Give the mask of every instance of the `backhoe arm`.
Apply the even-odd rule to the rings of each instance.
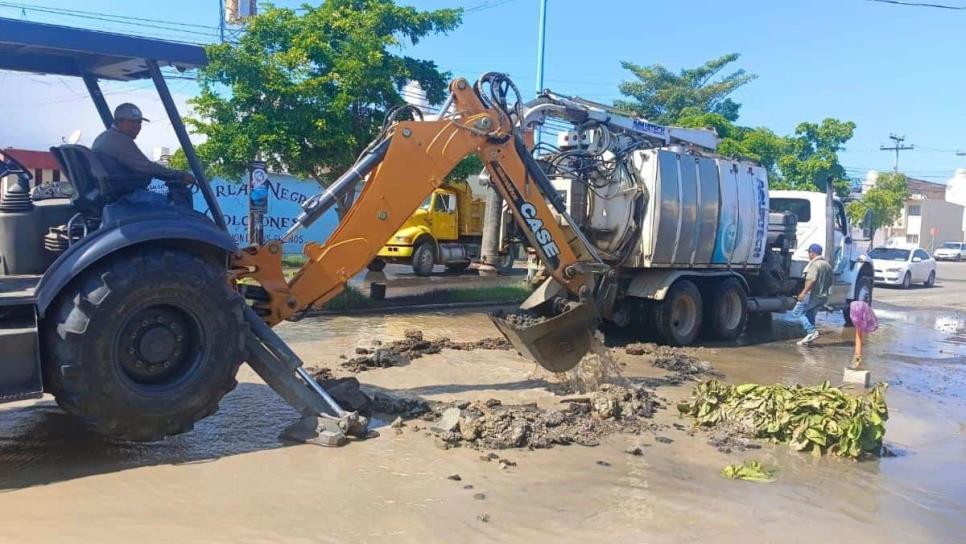
[[[375,142],[355,166],[321,194],[307,201],[292,233],[315,220],[343,194],[355,190],[356,184],[368,174],[368,178],[360,195],[325,243],[308,242],[303,249],[308,261],[290,281],[284,278],[281,264],[283,240],[247,248],[233,258],[232,269],[235,280],[252,279],[261,287],[252,307],[269,325],[273,325],[313,305],[324,304],[343,290],[348,280],[364,268],[385,243],[463,158],[475,152],[486,166],[493,184],[511,208],[513,216],[553,277],[571,293],[587,299],[589,291],[588,279],[573,265],[595,253],[579,232],[563,230],[557,223],[547,201],[565,215],[562,204],[536,165],[505,110],[484,102],[464,79],[451,82],[452,114],[435,121],[401,121],[392,125],[382,140]]]

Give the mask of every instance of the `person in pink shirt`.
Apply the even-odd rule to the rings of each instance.
[[[866,335],[875,331],[878,327],[878,321],[870,305],[866,301],[857,300],[850,303],[850,315],[855,331],[855,347],[852,368],[860,368],[863,361],[863,342]]]

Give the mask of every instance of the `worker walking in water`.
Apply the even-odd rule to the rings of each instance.
[[[806,334],[798,343],[798,345],[809,345],[820,336],[815,326],[817,311],[827,303],[832,280],[832,266],[822,257],[823,249],[820,244],[812,244],[808,249],[809,261],[804,270],[805,279],[803,289],[796,298],[797,302],[792,313],[801,322]]]

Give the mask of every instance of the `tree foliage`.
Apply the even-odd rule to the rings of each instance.
[[[767,169],[771,188],[823,191],[826,180],[831,176],[838,196],[848,196],[851,186],[844,168],[839,162],[838,154],[845,142],[852,138],[856,126],[853,122],[827,118],[820,123],[802,122],[791,136],[780,136],[768,128],[740,126],[736,123],[740,106],[729,97],[731,93],[756,77],[740,69],[712,81],[725,67],[738,60],[739,54],[730,54],[707,62],[696,68],[682,70],[677,75],[660,65],[643,67],[627,62],[621,63],[637,77],[637,81],[621,83],[619,90],[634,101],[615,101],[616,106],[656,122],[688,128],[713,128],[720,137],[718,152],[723,156],[755,162]]]
[[[617,101],[615,105],[651,121],[663,124],[670,124],[676,121],[684,111],[689,109],[718,114],[730,121],[737,120],[740,106],[729,97],[735,90],[757,77],[740,69],[715,79],[719,73],[739,58],[740,54],[732,53],[709,61],[696,68],[683,69],[676,74],[659,64],[642,66],[623,60],[621,65],[635,76],[636,80],[622,82],[619,87],[620,92],[631,99]]]
[[[871,212],[871,222],[863,226],[872,230],[872,240],[877,229],[894,225],[899,218],[905,202],[910,196],[907,176],[900,173],[888,173],[886,174],[879,174],[875,181],[874,186],[863,194],[861,199],[850,202],[847,207],[847,212],[853,224],[859,224],[865,217],[867,212]]]
[[[433,61],[413,58],[400,53],[405,44],[416,44],[422,37],[452,31],[461,21],[460,9],[425,11],[396,5],[392,0],[327,0],[316,6],[305,4],[297,10],[270,7],[249,21],[239,42],[208,46],[209,65],[200,72],[201,94],[192,101],[196,115],[189,122],[194,130],[207,138],[197,151],[214,173],[233,179],[239,178],[258,153],[272,169],[316,180],[325,186],[353,164],[358,155],[378,132],[388,108],[405,103],[399,91],[408,81],[418,81],[431,103],[441,102],[447,90],[448,74],[439,70]]]
[[[795,134],[787,139],[788,147],[777,163],[782,176],[776,188],[787,188],[799,190],[815,190],[824,191],[823,181],[832,178],[837,193],[841,196],[847,196],[850,191],[850,184],[844,168],[839,162],[838,153],[845,142],[852,138],[856,124],[850,121],[846,122],[831,118],[827,118],[819,124],[804,122],[796,127]]]

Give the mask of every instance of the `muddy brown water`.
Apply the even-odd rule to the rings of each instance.
[[[380,438],[337,449],[282,445],[275,435],[295,418],[291,410],[244,366],[239,387],[223,401],[221,410],[189,433],[152,445],[118,444],[95,436],[61,413],[49,399],[0,407],[0,542],[152,542],[160,540],[222,542],[428,542],[475,541],[812,542],[843,538],[855,542],[953,542],[966,535],[966,315],[953,312],[878,310],[883,328],[870,339],[866,357],[875,379],[890,381],[886,444],[898,455],[861,463],[797,454],[780,445],[732,455],[717,452],[700,432],[692,437],[670,425],[679,421],[670,409],[655,417],[667,430],[639,435],[615,435],[596,448],[572,446],[536,451],[499,451],[518,465],[505,469],[467,448],[444,451],[410,424],[399,434],[384,426]],[[560,398],[547,391],[549,376],[535,365],[503,351],[442,352],[399,367],[373,370],[358,376],[367,385],[440,400],[498,398],[506,402],[558,406]],[[826,379],[837,382],[851,353],[851,336],[839,332],[840,321],[826,315],[820,324],[825,332],[815,348],[794,346],[799,330],[781,318],[743,338],[740,345],[713,346],[699,352],[731,381],[818,383]],[[418,328],[428,335],[471,341],[495,334],[482,311],[441,314],[325,318],[281,325],[280,332],[308,363],[338,368],[339,356],[376,340],[402,338],[406,329]],[[778,470],[776,484],[725,481],[717,474],[722,466],[753,457]],[[658,376],[664,373],[617,349],[624,376]],[[687,386],[659,389],[672,402],[688,393]],[[625,448],[641,444],[643,456],[626,455]],[[447,479],[453,472],[462,475],[459,482]]]

